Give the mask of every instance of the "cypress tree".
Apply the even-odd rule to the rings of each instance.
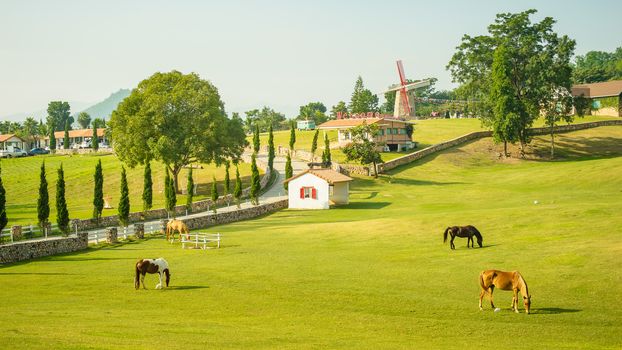
[[[51,153],[55,153],[56,147],[56,140],[54,132],[54,126],[50,127],[50,133],[49,138],[50,136],[50,141],[49,146]]]
[[[285,178],[288,179],[292,177],[293,175],[293,168],[291,162],[291,157],[289,153],[288,153],[286,158],[285,173]],[[285,182],[284,185],[284,187],[287,191],[288,189],[288,182]]]
[[[211,198],[213,202],[213,210],[215,214],[216,212],[216,202],[219,197],[217,186],[217,184],[214,174],[213,176],[212,189],[211,194]]]
[[[325,147],[322,156],[322,162],[326,168],[327,167],[328,167],[331,162],[330,144],[327,133],[324,135]]]
[[[5,228],[8,223],[8,219],[6,213],[6,192],[3,186],[3,184],[1,174],[1,167],[0,170],[0,231]]]
[[[142,195],[143,205],[143,211],[146,211],[152,208],[152,186],[153,184],[151,174],[150,162],[147,162],[145,166],[144,175],[144,186]]]
[[[187,182],[187,191],[186,206],[188,211],[191,212],[192,210],[193,195],[194,189],[194,184],[192,171],[192,167],[191,166],[188,173]]]
[[[169,173],[168,168],[165,168],[166,175],[164,184],[165,188],[164,190],[165,194],[165,206],[166,210],[170,212],[174,218],[175,216],[176,195],[174,186],[174,182],[171,178]]]
[[[268,167],[272,172],[273,168],[273,164],[275,156],[275,152],[273,136],[273,128],[271,124],[269,128],[268,149]]]
[[[233,195],[236,199],[237,207],[240,208],[240,201],[242,193],[242,183],[240,177],[238,166],[236,163],[236,175],[235,186]]]
[[[289,142],[290,150],[293,150],[296,141],[295,128],[295,124],[292,122],[290,125],[290,138]]]
[[[251,178],[251,182],[250,195],[251,203],[257,205],[259,204],[258,197],[260,189],[260,184],[259,173],[256,162],[256,157],[254,153],[252,156],[251,171],[252,173]]]
[[[96,166],[94,176],[94,188],[93,207],[94,205],[93,213],[93,217],[99,221],[101,217],[104,205],[103,194],[103,183],[104,181],[101,160],[99,160]]]
[[[126,174],[126,171],[124,167],[122,167],[121,179],[120,192],[120,199],[118,209],[118,217],[119,221],[123,226],[127,226],[129,222],[130,205],[129,192]]]
[[[230,163],[228,160],[225,163],[225,172],[224,187],[224,191],[223,196],[226,197],[230,194],[230,177],[229,173]]]
[[[65,123],[64,131],[64,135],[63,148],[65,149],[69,149],[69,132],[68,134],[69,128],[69,120],[66,120]]]
[[[58,170],[58,176],[56,188],[56,220],[59,228],[63,234],[67,235],[69,232],[69,217],[65,195],[65,188],[64,173],[63,169],[62,164]]]
[[[97,123],[93,122],[93,132],[92,139],[91,144],[92,142],[92,148],[94,151],[98,151],[99,145],[99,141],[97,133]]]
[[[48,222],[49,218],[50,209],[49,205],[49,201],[48,184],[46,178],[45,168],[45,164],[43,161],[41,167],[40,178],[39,195],[37,203],[38,224],[41,229],[45,228]]]
[[[316,129],[312,142],[311,148],[312,158],[314,158],[315,151],[317,150],[317,144],[319,133],[319,129]],[[313,162],[313,159],[312,160]]]
[[[259,128],[259,127],[257,124],[255,127],[253,138],[253,147],[254,153],[258,153],[260,148]]]

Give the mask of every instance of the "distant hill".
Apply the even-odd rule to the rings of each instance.
[[[130,95],[131,90],[127,89],[120,89],[120,90],[112,94],[104,100],[92,106],[81,111],[80,112],[86,112],[90,115],[92,119],[97,118],[104,118],[108,120],[111,114],[117,107],[120,102],[128,96]],[[74,114],[75,115],[79,114],[79,112]]]
[[[36,121],[41,120],[45,123],[47,119],[47,105],[46,108],[31,112],[26,112],[16,113],[9,115],[4,115],[0,116],[0,120],[5,120],[17,122],[22,122],[28,117],[33,117]],[[92,105],[92,102],[86,103],[87,102],[68,101],[70,105],[72,114],[78,114],[74,111],[80,111]]]

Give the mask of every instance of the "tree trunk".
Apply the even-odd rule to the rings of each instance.
[[[373,162],[372,165],[373,165],[374,173],[374,177],[377,178],[378,178],[378,176],[376,162]]]
[[[504,140],[504,157],[506,158],[508,157],[507,146],[507,140]]]
[[[171,171],[173,175],[173,177],[175,193],[178,194],[180,193],[178,184],[178,178],[179,172],[180,172],[182,167],[180,166],[175,166]]]

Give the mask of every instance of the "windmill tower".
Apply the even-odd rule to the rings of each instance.
[[[395,91],[396,95],[394,109],[394,117],[398,118],[415,117],[415,90],[418,88],[425,87],[430,85],[430,80],[426,80],[413,83],[408,83],[406,78],[401,60],[397,60],[397,65],[400,82],[401,83],[392,85],[385,93]]]

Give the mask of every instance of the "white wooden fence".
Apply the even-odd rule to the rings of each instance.
[[[193,248],[197,249],[200,248],[204,250],[209,249],[216,248],[220,248],[221,234],[219,233],[212,234],[208,233],[198,232],[199,233],[182,234],[181,237],[182,249],[186,248],[187,244],[189,248]],[[210,244],[216,244],[216,246],[210,246]]]

